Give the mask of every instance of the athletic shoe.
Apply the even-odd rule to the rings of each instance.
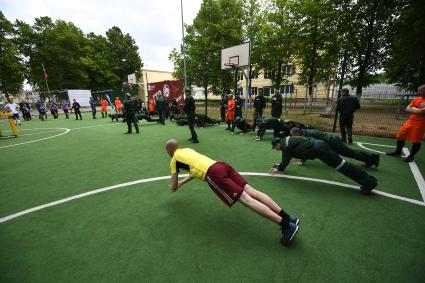
[[[192,140],[191,143],[199,143],[199,140],[195,139],[197,140]]]
[[[298,226],[300,222],[300,219],[295,217],[290,216],[289,218],[289,222],[294,224]]]
[[[376,168],[379,166],[380,160],[380,155],[378,154],[374,154],[374,164]]]
[[[385,155],[396,157],[400,157],[401,156],[401,152],[394,151],[394,152],[385,153],[387,154]]]
[[[186,141],[193,141],[193,138],[191,138]]]
[[[403,160],[403,161],[408,163],[414,161],[414,157],[410,155]]]
[[[287,229],[282,229],[282,239],[281,237],[280,243],[285,246],[289,246],[290,245],[292,240],[298,231],[299,227],[295,224],[291,222],[289,222],[289,228]]]
[[[375,180],[375,182],[368,186],[363,186],[359,187],[361,188],[361,193],[365,195],[370,195],[372,190],[377,187],[377,183]]]

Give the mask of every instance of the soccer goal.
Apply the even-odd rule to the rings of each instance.
[[[0,112],[0,139],[6,138],[17,137],[18,137],[18,131],[16,126],[15,121],[13,118],[13,114],[10,112]],[[6,136],[2,130],[2,128],[7,128],[7,123],[8,125],[9,130],[5,131],[6,132],[10,132],[11,134]],[[1,120],[7,120],[5,119],[9,120],[5,123]]]

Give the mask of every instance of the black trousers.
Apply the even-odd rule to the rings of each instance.
[[[220,107],[221,122],[224,122],[225,120],[225,107]]]
[[[79,116],[82,121],[82,116],[80,110],[76,110],[75,108],[75,112],[74,110],[75,113],[76,119],[77,121]]]
[[[263,114],[263,109],[256,111],[255,109],[253,119],[252,131],[254,132],[256,128],[258,119],[261,119]]]
[[[191,139],[194,140],[198,140],[198,137],[194,128],[195,120],[195,113],[191,114],[187,114],[189,128],[191,133]]]
[[[96,108],[92,108],[92,114],[94,120],[96,117]]]
[[[136,115],[126,115],[125,117],[128,128],[128,133],[132,133],[132,124],[134,124],[134,126],[137,134],[138,133],[139,133],[138,121],[137,120],[135,116]]]
[[[347,134],[348,136],[348,141],[351,142],[352,142],[352,128],[354,115],[352,114],[350,115],[340,115],[339,125],[340,127],[341,137],[345,142],[347,139]]]

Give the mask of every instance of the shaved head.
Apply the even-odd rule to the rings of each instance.
[[[172,157],[173,156],[176,149],[179,148],[178,141],[175,139],[171,139],[167,141],[165,145],[165,148],[170,157]]]

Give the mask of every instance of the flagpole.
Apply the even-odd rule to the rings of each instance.
[[[51,98],[50,92],[47,80],[46,73],[43,62],[42,64],[43,72],[44,79],[45,77],[45,82],[47,87],[49,99]]]
[[[186,89],[188,87],[187,84],[187,78],[186,61],[185,45],[184,40],[184,28],[183,11],[183,0],[181,0],[181,13],[182,31],[182,50],[184,61],[184,89]],[[185,95],[185,90],[184,92]]]

